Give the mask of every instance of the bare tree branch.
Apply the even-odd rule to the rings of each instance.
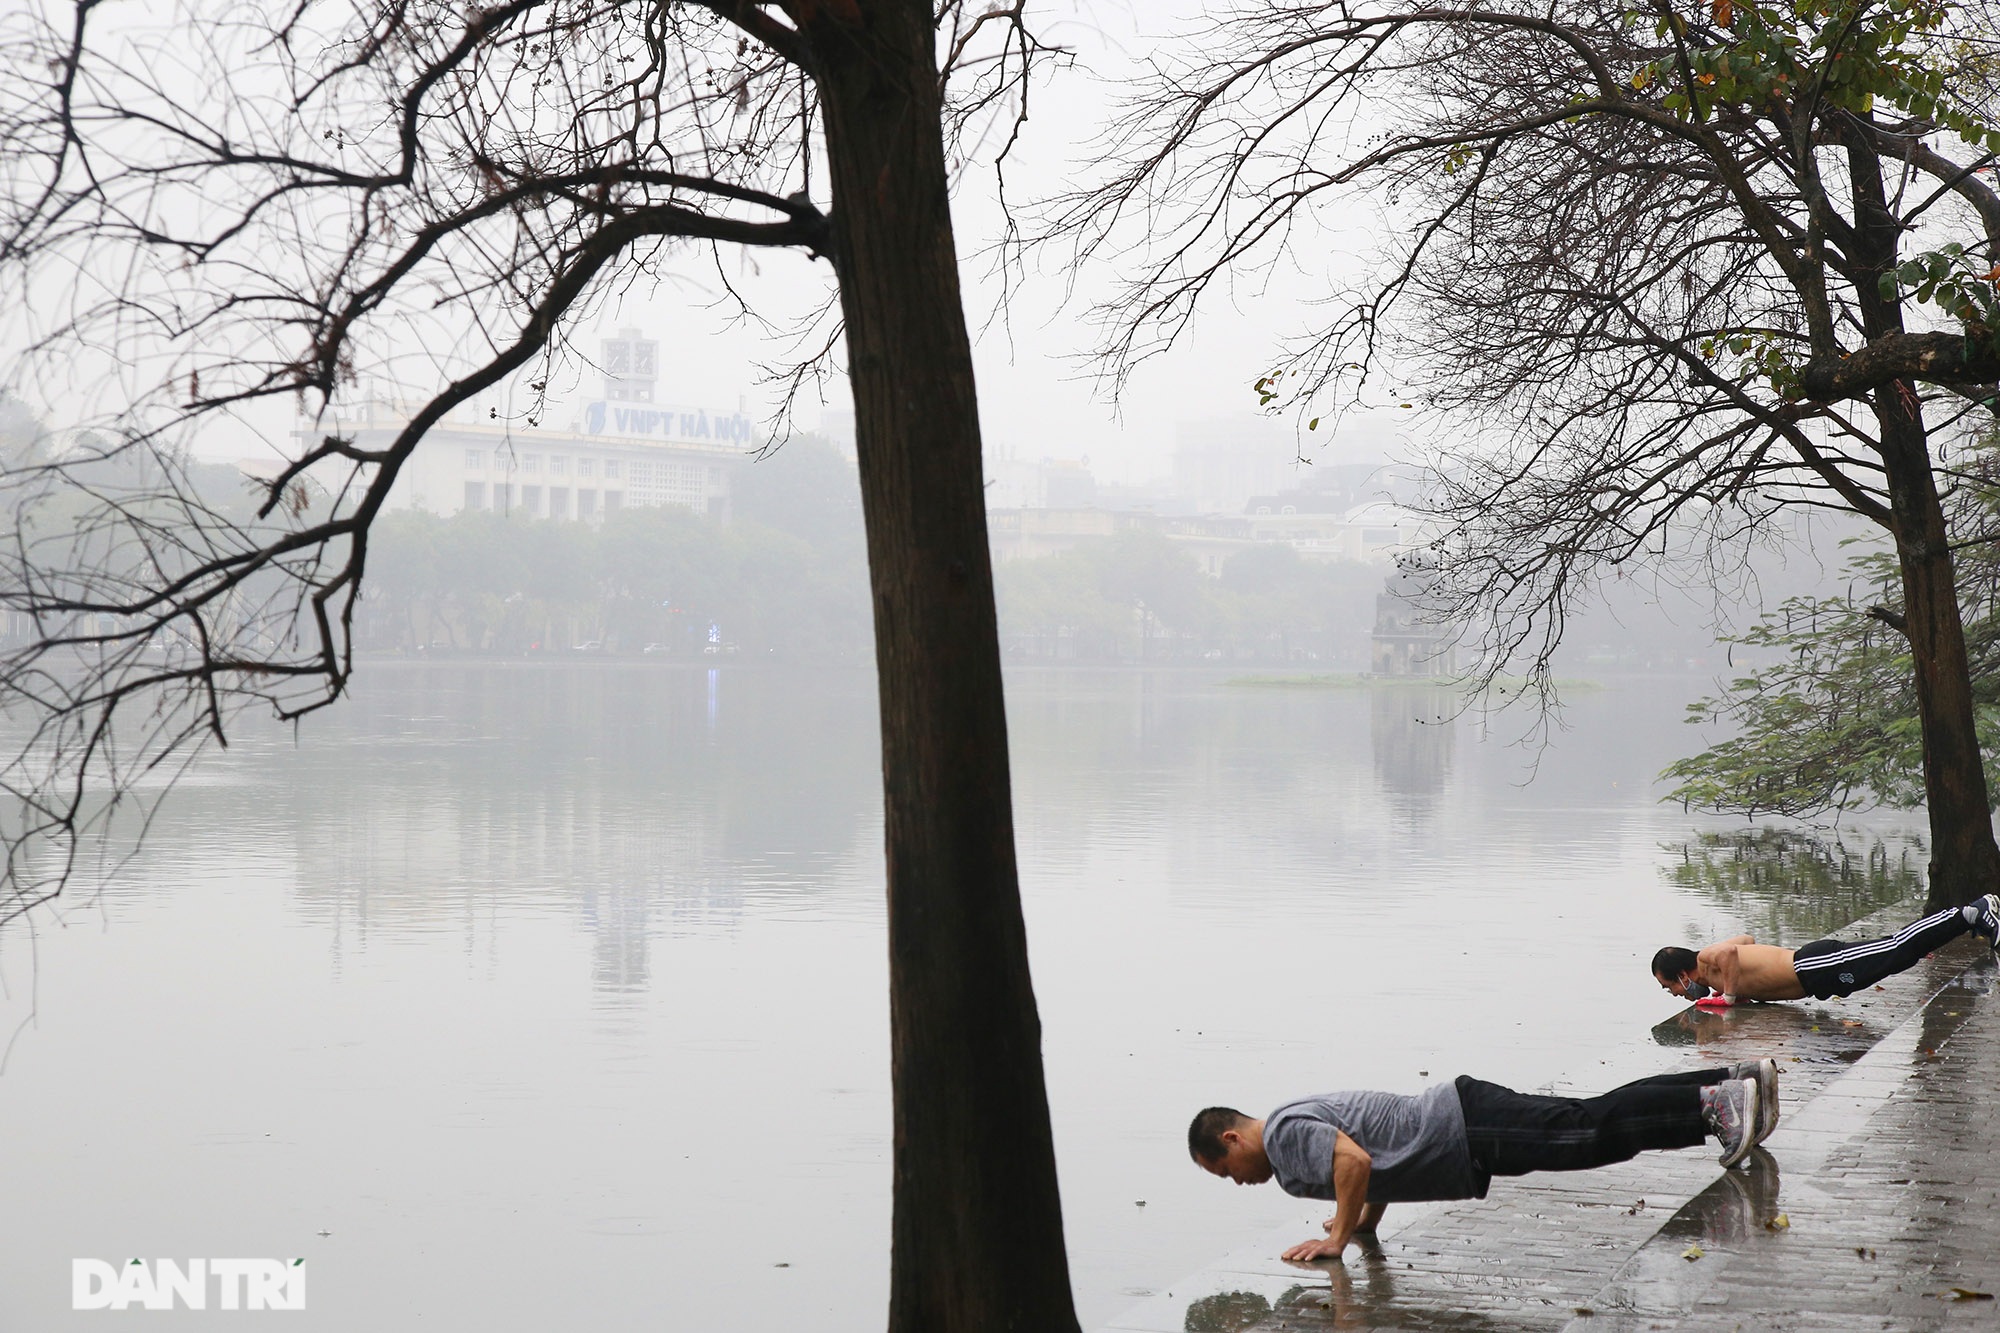
[[[0,555],[0,607],[34,630],[0,651],[0,712],[30,724],[4,785],[34,816],[0,829],[9,873],[27,874],[29,846],[74,844],[121,807],[129,773],[156,772],[190,745],[226,742],[231,717],[252,705],[292,720],[340,699],[354,670],[350,630],[366,586],[369,530],[426,430],[483,392],[567,355],[563,330],[617,283],[716,246],[781,247],[832,258],[840,222],[813,184],[822,128],[816,79],[840,8],[713,0],[512,0],[466,9],[428,0],[361,5],[301,0],[258,25],[219,21],[210,0],[183,0],[156,25],[109,26],[94,0],[5,17],[0,108],[1,393],[55,386],[39,410],[101,396],[110,409],[40,450],[0,460],[0,488],[17,524]],[[1017,135],[1043,62],[1063,55],[1037,39],[1022,4],[971,11],[947,1],[934,11],[948,38],[946,129],[976,138],[990,121]],[[268,403],[323,413],[389,384],[408,385],[419,405],[387,446],[360,448],[337,427],[304,431],[253,495],[188,454],[187,442]],[[797,333],[798,362],[773,372],[796,387],[838,350],[839,320]],[[59,886],[66,858],[48,878],[5,878],[1,918]],[[200,85],[172,85],[169,73],[185,66],[218,73]]]

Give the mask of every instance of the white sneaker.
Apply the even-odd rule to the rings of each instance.
[[[1780,1118],[1778,1079],[1779,1069],[1777,1061],[1773,1057],[1750,1062],[1741,1062],[1730,1067],[1730,1078],[1735,1079],[1751,1079],[1757,1084],[1758,1104],[1755,1122],[1753,1145],[1762,1143],[1776,1128]]]
[[[1702,1088],[1701,1097],[1705,1124],[1722,1146],[1718,1161],[1726,1168],[1735,1166],[1747,1156],[1755,1145],[1759,1097],[1756,1079],[1747,1078],[1730,1080]]]

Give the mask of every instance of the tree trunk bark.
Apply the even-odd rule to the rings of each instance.
[[[1996,847],[1970,682],[1968,661],[1948,535],[1929,459],[1927,436],[1922,420],[1891,388],[1879,393],[1876,402],[1905,603],[1905,631],[1911,650],[1921,732],[1928,811],[1932,841],[1928,905],[1933,910],[1962,903],[2000,887],[2000,847]]]
[[[1912,653],[1932,845],[1927,905],[1933,910],[1962,903],[1994,889],[2000,881],[2000,850],[1994,838],[1948,532],[1932,468],[1921,402],[1911,386],[1898,382],[1877,390],[1872,399],[1905,599],[1905,633]],[[1853,222],[1850,250],[1861,271],[1855,286],[1866,336],[1872,339],[1903,331],[1899,300],[1879,289],[1878,278],[1893,271],[1902,232],[1887,199],[1881,160],[1870,139],[1850,125],[1846,136]]]
[[[950,216],[929,0],[826,1],[805,12],[822,101],[832,185],[835,262],[839,271],[873,597],[882,737],[891,1001],[894,1144],[891,1333],[1056,1332],[1075,1330],[1041,1053],[1014,856],[1007,743],[973,371]]]

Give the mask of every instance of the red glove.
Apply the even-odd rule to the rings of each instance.
[[[1713,993],[1695,1002],[1697,1008],[1702,1010],[1717,1011],[1733,1007],[1736,1003],[1735,998],[1719,993]]]

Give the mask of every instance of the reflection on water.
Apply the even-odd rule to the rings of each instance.
[[[1190,1301],[1184,1324],[1185,1333],[1278,1333],[1282,1330],[1445,1330],[1452,1333],[1520,1333],[1518,1322],[1496,1320],[1470,1308],[1452,1308],[1433,1301],[1399,1304],[1396,1270],[1387,1263],[1378,1247],[1364,1246],[1344,1263],[1327,1264],[1325,1284],[1293,1285],[1273,1300],[1251,1291],[1227,1291]]]
[[[1928,858],[1922,838],[1912,832],[1848,838],[1793,828],[1760,827],[1706,832],[1666,847],[1674,858],[1667,870],[1673,882],[1717,904],[1764,942],[1798,944],[1828,935],[1890,904],[1922,894]],[[1708,941],[1689,943],[1697,949]]]
[[[852,872],[860,833],[877,815],[879,800],[868,783],[827,778],[869,773],[875,743],[872,710],[841,683],[743,673],[724,683],[721,670],[594,670],[576,673],[476,668],[398,671],[360,691],[348,710],[299,746],[250,743],[227,770],[176,794],[154,849],[156,861],[191,845],[231,837],[253,792],[266,855],[284,856],[295,873],[291,893],[305,917],[323,923],[343,945],[382,932],[456,932],[473,939],[494,911],[551,909],[573,914],[590,934],[593,983],[608,1000],[646,990],[654,936],[731,922],[762,894],[797,902]],[[111,890],[147,894],[153,886],[142,876]]]
[[[1772,1003],[1747,1002],[1719,1012],[1688,1007],[1653,1027],[1653,1040],[1663,1046],[1696,1047],[1704,1064],[1719,1065],[1772,1055],[1830,1065],[1851,1063],[1878,1041],[1887,1029],[1859,1006],[1843,1002],[1833,1005],[1809,1000]]]
[[[1686,1213],[1676,1218],[1670,1225],[1670,1234],[1688,1234],[1703,1245],[1716,1246],[1739,1242],[1772,1227],[1781,1212],[1781,1170],[1778,1160],[1762,1146],[1754,1148],[1739,1170],[1724,1171],[1715,1185],[1695,1198]],[[1685,1233],[1672,1233],[1673,1226],[1686,1227]]]
[[[1464,700],[1456,691],[1438,687],[1382,684],[1370,691],[1370,737],[1375,770],[1386,790],[1403,799],[1413,810],[1427,810],[1443,792],[1450,769],[1457,730],[1456,716]]]
[[[1272,1311],[1271,1302],[1257,1292],[1229,1291],[1198,1298],[1189,1304],[1185,1320],[1186,1333],[1241,1333],[1260,1325]]]
[[[1954,995],[1970,999],[1990,995],[2000,977],[2000,971],[1989,952],[1978,956],[1975,964],[1952,977],[1940,993],[1940,1002],[1929,1005],[1923,1012],[1916,1044],[1918,1058],[1927,1058],[1946,1045],[1971,1010],[1971,1005],[1954,1005],[1949,1002]]]
[[[1678,1248],[1684,1243],[1715,1247],[1739,1244],[1746,1238],[1771,1229],[1783,1211],[1781,1197],[1782,1171],[1778,1158],[1761,1146],[1755,1148],[1737,1169],[1722,1171],[1716,1180],[1681,1209],[1663,1225],[1660,1234],[1670,1248]]]

